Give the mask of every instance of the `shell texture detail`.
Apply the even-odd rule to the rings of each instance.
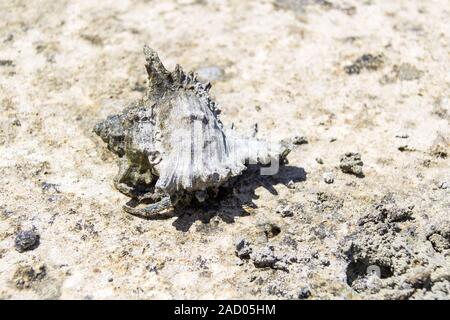
[[[209,93],[211,84],[198,81],[196,75],[191,72],[186,74],[178,64],[173,72],[167,71],[154,50],[144,45],[144,51],[148,76],[148,85],[143,98],[131,104],[118,114],[109,116],[95,126],[94,131],[119,158],[119,173],[114,179],[114,185],[119,191],[139,201],[146,200],[157,203],[161,201],[174,205],[181,199],[204,201],[209,196],[214,195],[218,188],[231,178],[240,174],[245,170],[248,163],[267,164],[274,160],[278,161],[283,160],[289,151],[288,147],[278,143],[267,143],[252,137],[240,136],[235,130],[225,130],[219,118],[220,111]],[[128,208],[129,212],[136,214],[136,210]]]

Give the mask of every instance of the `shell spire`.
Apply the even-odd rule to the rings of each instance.
[[[171,76],[170,72],[166,69],[160,60],[157,53],[152,49],[149,46],[145,45],[143,49],[145,57],[146,62],[145,66],[147,71],[148,77],[148,92],[155,96],[159,96],[163,94],[167,89],[171,87]]]

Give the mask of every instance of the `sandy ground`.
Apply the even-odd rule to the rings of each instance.
[[[31,1],[0,0],[0,255],[0,298],[54,299],[163,298],[208,298],[353,299],[368,298],[397,299],[450,298],[450,125],[450,36],[449,32],[450,4],[448,0],[418,1],[296,1],[292,0],[244,1],[179,0],[175,1]],[[140,96],[146,78],[142,48],[145,42],[155,49],[170,70],[179,62],[186,70],[201,70],[206,67],[220,68],[224,73],[213,81],[212,91],[222,110],[221,120],[245,132],[258,122],[260,136],[276,140],[304,136],[309,143],[296,146],[289,156],[289,164],[274,178],[248,173],[229,196],[217,200],[217,207],[190,209],[180,216],[164,220],[149,221],[125,214],[120,207],[129,199],[114,189],[111,182],[117,170],[116,159],[92,131],[94,124]],[[358,152],[362,156],[364,177],[347,174],[340,169],[340,157],[347,152]],[[32,229],[41,238],[33,250],[19,252],[14,245],[18,233]],[[324,183],[323,173],[334,176],[334,183]],[[363,54],[372,54],[352,66]]]

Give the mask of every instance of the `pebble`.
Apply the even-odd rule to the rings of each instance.
[[[198,77],[201,81],[205,81],[207,82],[221,80],[224,78],[225,73],[223,69],[217,66],[205,66],[207,67],[202,67],[196,70]]]
[[[287,187],[290,189],[295,189],[295,184],[293,180],[291,180],[287,183]]]
[[[332,184],[334,181],[334,177],[333,173],[329,172],[325,172],[323,175],[323,179],[325,183],[330,184]]]
[[[251,253],[252,253],[252,249],[249,242],[245,239],[239,239],[236,244],[236,247],[235,252],[238,257],[242,259],[247,259],[249,258]]]
[[[398,150],[402,152],[412,152],[417,150],[413,147],[411,147],[407,145],[403,145],[403,146],[398,147]]]
[[[283,217],[288,217],[293,216],[293,211],[291,207],[292,206],[286,205],[280,205],[275,211]]]
[[[292,138],[292,142],[295,146],[296,145],[308,144],[308,141],[306,137],[304,136],[295,136]]]
[[[256,268],[264,268],[269,267],[273,268],[275,264],[278,260],[274,254],[274,247],[269,245],[262,248],[258,251],[252,255],[252,259]]]
[[[356,74],[360,74],[363,69],[368,70],[376,70],[380,68],[383,64],[384,63],[382,55],[363,54],[362,56],[361,56],[351,65],[344,67],[345,72],[350,75]]]
[[[310,297],[311,295],[311,291],[309,287],[305,286],[305,287],[300,288],[298,294],[298,298],[301,299],[306,299]]]
[[[450,183],[446,181],[441,181],[443,182],[439,182],[437,185],[439,189],[449,189],[450,187]]]
[[[363,175],[362,166],[363,168],[363,162],[361,159],[361,155],[358,153],[350,152],[346,152],[340,159],[340,169],[345,173],[354,174],[354,175],[362,177]]]
[[[22,252],[21,253],[26,251],[33,250],[39,246],[39,244],[40,236],[33,230],[29,230],[25,231],[21,231],[16,235],[15,242],[15,248],[18,252]]]

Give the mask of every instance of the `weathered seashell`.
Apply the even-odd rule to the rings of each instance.
[[[239,135],[235,130],[225,130],[219,116],[220,110],[208,92],[212,85],[198,81],[195,74],[191,72],[186,74],[178,64],[172,73],[166,70],[155,51],[145,46],[144,51],[148,76],[148,86],[143,98],[131,104],[118,114],[109,116],[95,126],[94,131],[108,144],[108,148],[119,156],[120,171],[113,181],[118,190],[139,201],[149,200],[155,203],[144,209],[138,209],[125,205],[125,210],[133,214],[149,216],[168,206],[177,204],[179,200],[190,201],[194,199],[202,201],[215,194],[218,188],[231,178],[240,174],[245,170],[248,163],[268,164],[285,158],[289,152],[289,148],[279,143],[267,143],[259,140],[252,136],[247,137]]]

